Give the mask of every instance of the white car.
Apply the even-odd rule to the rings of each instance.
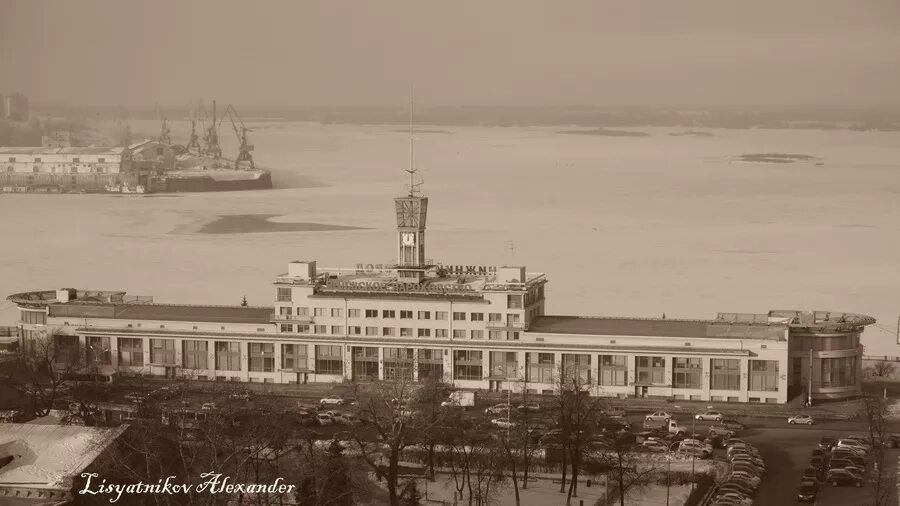
[[[668,413],[664,411],[659,411],[646,415],[645,420],[648,421],[663,421],[667,422],[671,420],[672,416]]]
[[[212,410],[216,409],[216,404],[213,402],[206,402],[208,403],[203,403],[201,407],[202,410]]]
[[[696,414],[694,419],[703,421],[710,420],[719,422],[723,420],[725,416],[721,412],[715,411],[705,411],[707,412]]]
[[[511,428],[516,426],[516,424],[506,419],[491,419],[491,423],[499,428]]]
[[[320,405],[343,405],[344,401],[341,397],[337,396],[333,396],[331,397],[327,397],[320,400]]]
[[[801,415],[796,415],[788,418],[788,424],[805,424],[810,425],[814,424],[813,418],[809,415],[803,414],[799,414]]]
[[[642,443],[642,447],[650,451],[655,452],[668,452],[669,450],[668,445],[661,441],[653,439],[648,439],[650,440],[646,440]]]
[[[509,413],[510,408],[510,404],[500,403],[502,404],[497,404],[493,406],[486,408],[484,412],[488,415],[496,415],[505,414]]]

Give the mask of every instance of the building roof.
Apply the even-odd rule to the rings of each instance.
[[[127,149],[123,147],[15,147],[7,146],[5,147],[0,147],[0,154],[14,155],[18,154],[25,155],[58,154],[92,154],[99,155],[103,154],[114,155],[120,155]]]
[[[227,323],[242,323],[269,324],[275,308],[267,307],[213,306],[163,304],[87,304],[75,302],[69,303],[51,304],[50,309],[50,316],[59,317],[70,317],[108,318],[138,320],[185,321]]]
[[[784,339],[787,325],[779,323],[731,323],[714,320],[695,320],[632,318],[560,316],[540,316],[531,323],[528,332],[540,333],[609,336],[650,336],[696,338],[719,337],[729,337],[753,339]]]
[[[0,422],[0,458],[12,456],[14,460],[0,468],[0,498],[4,488],[31,488],[43,490],[69,490],[72,486],[72,479],[94,461],[106,448],[112,442],[127,429],[127,425],[114,428],[100,428],[64,425],[9,424]]]

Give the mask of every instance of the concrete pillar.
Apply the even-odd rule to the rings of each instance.
[[[209,377],[211,380],[215,380],[216,372],[215,349],[215,340],[207,340],[207,364],[209,372]]]
[[[412,370],[413,380],[418,383],[419,377],[418,354],[418,348],[413,348]]]
[[[274,367],[274,371],[279,373],[278,378],[279,378],[278,382],[285,382],[281,374],[282,368],[282,344],[277,342],[274,345],[274,360],[275,362]]]
[[[701,399],[706,400],[710,400],[710,386],[712,369],[711,364],[711,357],[705,356],[701,358],[701,364],[702,370],[701,379],[702,383],[701,384],[702,390],[701,395]]]
[[[113,368],[118,368],[119,363],[118,356],[118,345],[119,345],[117,337],[109,337],[110,359],[110,363]]]
[[[174,353],[175,361],[175,367],[183,367],[183,339],[178,339],[174,339],[175,355]]]
[[[239,343],[240,355],[240,365],[241,369],[238,375],[242,381],[249,381],[249,343],[243,341]]]

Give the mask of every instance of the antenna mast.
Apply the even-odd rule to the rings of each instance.
[[[409,127],[410,149],[410,165],[406,172],[408,172],[410,176],[409,193],[408,197],[414,197],[419,191],[418,187],[423,183],[420,182],[415,184],[414,175],[418,172],[414,164],[414,156],[413,119],[414,102],[413,101],[412,86],[410,90],[409,113]]]

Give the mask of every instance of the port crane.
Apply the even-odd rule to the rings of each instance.
[[[251,152],[254,150],[254,146],[248,143],[247,132],[253,131],[246,127],[240,117],[237,113],[233,105],[229,105],[226,109],[225,113],[230,121],[239,142],[238,154],[235,160],[235,169],[241,168],[241,163],[245,162],[252,171],[255,167]]]
[[[194,149],[197,154],[201,154],[201,148],[199,142],[199,137],[196,132],[196,128],[197,118],[196,109],[192,109],[190,115],[190,120],[191,128],[189,140],[185,147],[186,151],[189,153],[195,152],[191,150]]]
[[[213,157],[215,159],[220,159],[222,155],[222,151],[220,146],[217,132],[216,111],[216,101],[213,100],[212,116],[210,126],[205,129],[205,133],[203,140],[205,144],[205,148],[202,154]]]
[[[172,145],[171,131],[168,125],[167,118],[162,115],[158,103],[157,105],[157,115],[160,122],[160,129],[159,142],[166,145]]]

